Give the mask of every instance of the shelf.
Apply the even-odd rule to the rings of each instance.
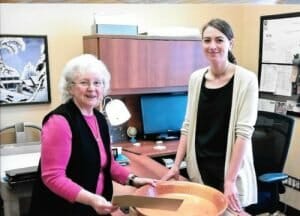
[[[92,34],[94,35],[89,35],[83,36],[83,39],[94,39],[101,38],[120,39],[127,39],[146,40],[175,40],[186,41],[184,40],[191,41],[201,41],[201,39],[200,37],[192,36],[157,36],[139,35],[112,35],[96,34]]]

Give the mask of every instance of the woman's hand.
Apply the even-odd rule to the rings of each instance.
[[[92,197],[91,202],[90,204],[97,213],[101,215],[102,214],[109,214],[117,210],[118,208],[118,206],[113,205],[103,197],[99,195],[94,194],[93,199]]]
[[[156,179],[148,178],[136,177],[132,180],[133,182],[133,186],[138,187],[140,187],[147,184],[152,186],[155,187],[156,187],[157,180]]]
[[[230,216],[228,215],[233,216],[252,216],[244,210],[243,209],[239,212],[233,211],[232,209],[228,208],[226,213],[223,215],[227,215]]]
[[[178,167],[176,166],[172,166],[172,168],[160,179],[166,181],[171,179],[174,178],[175,180],[179,180],[179,178],[180,172]]]
[[[228,203],[228,208],[232,211],[236,212],[237,213],[241,213],[243,210],[241,206],[238,194],[238,191],[235,182],[229,181],[225,181],[224,188],[224,194],[227,199]]]

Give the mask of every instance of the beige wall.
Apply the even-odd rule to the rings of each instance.
[[[158,26],[185,26],[201,28],[202,25],[211,18],[216,17],[224,18],[230,22],[234,29],[236,38],[234,48],[234,52],[240,64],[256,72],[258,68],[259,40],[259,20],[261,15],[267,15],[281,13],[300,11],[300,5],[257,5],[211,4],[127,4],[0,4],[0,28],[1,34],[27,34],[32,35],[39,34],[48,36],[48,46],[50,70],[51,92],[52,100],[51,104],[18,106],[1,107],[0,116],[0,121],[1,127],[7,126],[20,121],[29,121],[39,125],[44,115],[60,103],[59,93],[57,89],[57,83],[59,79],[60,73],[66,61],[82,52],[82,36],[91,34],[91,27],[93,23],[93,14],[99,12],[111,13],[124,12],[136,14],[145,29]],[[300,178],[300,170],[297,166],[300,162],[300,119],[296,118],[297,126],[294,133],[291,149],[286,166],[285,171],[294,176]],[[300,200],[300,194],[290,191],[284,198],[290,204],[300,209],[300,207],[295,201]]]
[[[146,5],[131,5],[89,4],[2,4],[0,8],[1,28],[1,33],[26,34],[44,34],[48,36],[48,46],[50,69],[51,89],[52,103],[47,105],[34,105],[6,107],[1,107],[1,127],[15,123],[17,121],[31,121],[40,124],[42,118],[45,113],[59,104],[60,100],[57,85],[60,73],[66,61],[82,52],[82,36],[91,34],[91,27],[93,23],[93,14],[96,12],[117,13],[118,11],[135,13],[142,21],[145,28],[149,27],[174,25],[200,27],[206,21],[214,14],[210,11],[216,11],[215,7],[208,5]],[[234,21],[234,17],[240,17],[241,10],[237,7],[219,7],[219,12],[222,16],[230,21]],[[238,31],[237,35],[241,34]]]

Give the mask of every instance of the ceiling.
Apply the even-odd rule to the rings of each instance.
[[[300,4],[300,0],[0,0],[0,3],[211,3],[223,3],[242,4]]]

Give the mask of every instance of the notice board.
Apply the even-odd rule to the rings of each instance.
[[[262,110],[300,116],[300,12],[293,13],[261,16],[260,21],[260,37],[259,60],[259,109]]]

